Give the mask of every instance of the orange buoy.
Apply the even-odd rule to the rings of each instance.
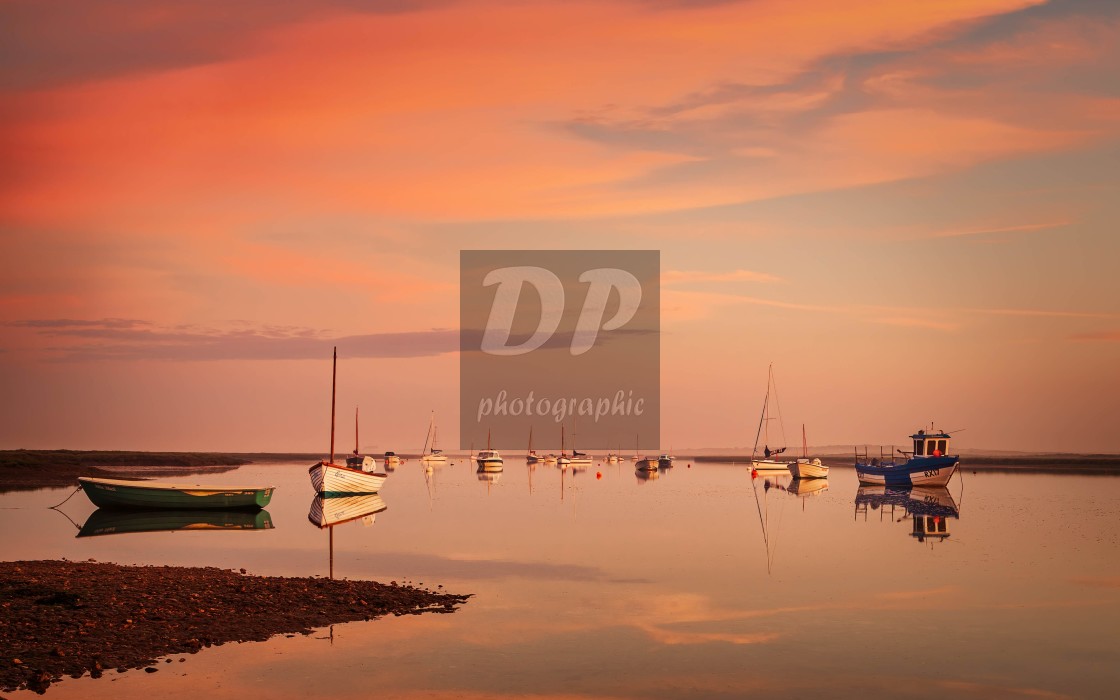
[[[596,475],[597,480],[602,478],[602,474],[601,472],[597,472]]]

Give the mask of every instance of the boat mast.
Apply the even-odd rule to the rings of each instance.
[[[336,398],[336,378],[337,356],[337,347],[334,346],[332,360],[332,399],[331,422],[330,455],[330,464],[334,464],[335,442],[335,420]]]
[[[428,449],[429,443],[430,441],[433,449],[435,445],[433,437],[434,419],[434,409],[431,415],[429,428],[426,434],[425,442],[422,451],[422,455],[428,454]]]
[[[762,436],[763,427],[766,421],[768,404],[770,389],[770,378],[772,375],[772,363],[768,372],[768,381],[766,395],[765,397],[759,424],[754,445],[752,449],[752,464],[755,459],[757,452],[757,443],[761,434]]]
[[[807,443],[805,431],[805,426],[803,423],[803,458],[808,459],[807,447]]]
[[[359,454],[359,409],[356,405],[355,418],[355,447],[354,454],[357,455]]]
[[[528,453],[532,455],[532,434],[533,430],[532,426],[530,426],[530,430],[528,444]]]

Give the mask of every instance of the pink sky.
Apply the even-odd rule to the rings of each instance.
[[[8,398],[0,415],[0,447],[324,451],[330,345],[340,350],[340,406],[362,405],[366,449],[418,449],[432,409],[448,447],[458,438],[458,251],[491,248],[637,248],[662,250],[662,436],[666,448],[751,446],[771,360],[791,433],[803,421],[812,444],[893,443],[932,420],[945,429],[962,428],[960,447],[1001,449],[1120,451],[1120,283],[1116,282],[1120,128],[1120,11],[1104,2],[710,2],[619,0],[604,2],[340,2],[146,3],[142,11],[107,2],[0,2],[0,378]]]

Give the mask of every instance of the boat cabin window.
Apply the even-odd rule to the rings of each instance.
[[[943,456],[947,453],[947,440],[938,440],[938,448]]]
[[[914,456],[924,456],[924,440],[914,440]]]

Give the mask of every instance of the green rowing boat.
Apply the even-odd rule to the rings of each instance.
[[[176,484],[137,480],[126,480],[79,477],[80,485],[94,505],[102,508],[145,509],[261,509],[269,503],[275,487],[213,486],[189,484]]]

